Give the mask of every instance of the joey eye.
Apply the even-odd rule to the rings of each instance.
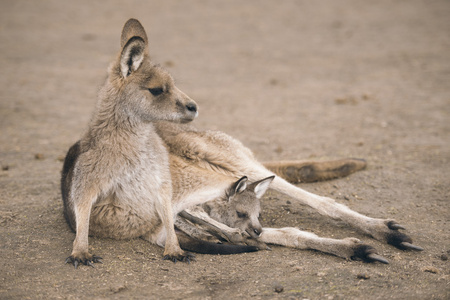
[[[248,216],[248,214],[247,213],[243,213],[238,211],[236,211],[238,218],[247,218]]]
[[[156,96],[160,95],[164,92],[163,88],[157,87],[159,88],[150,88],[148,89],[150,93],[154,96]]]

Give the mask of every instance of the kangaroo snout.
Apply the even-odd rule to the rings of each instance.
[[[197,114],[198,113],[197,111],[197,107],[196,103],[192,103],[194,102],[186,104],[186,109],[189,111]]]
[[[174,89],[174,94],[177,100],[176,101],[178,108],[182,115],[180,122],[183,123],[191,122],[193,120],[198,116],[198,104],[183,92],[176,87]]]
[[[253,228],[253,232],[259,237],[261,235],[261,231],[260,230],[255,228],[254,230]]]
[[[257,227],[252,226],[246,230],[249,235],[253,238],[257,238],[261,235],[262,231],[262,227],[261,226],[257,226]]]
[[[181,123],[185,123],[190,122],[195,119],[198,115],[198,105],[193,101],[191,100],[189,101],[183,105],[183,111],[184,109],[183,115],[185,116],[181,119]]]

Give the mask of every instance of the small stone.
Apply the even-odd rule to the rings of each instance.
[[[111,292],[116,293],[118,293],[128,288],[127,287],[126,285],[118,285],[120,286],[115,286],[110,288]]]
[[[2,165],[2,170],[4,171],[8,171],[10,167],[9,165]]]
[[[365,280],[370,279],[370,275],[369,275],[365,273],[360,273],[356,275],[357,279],[361,279]]]
[[[35,154],[35,159],[38,160],[43,160],[45,158],[44,154],[40,153],[36,153],[38,154]]]
[[[276,284],[274,288],[274,290],[276,293],[280,293],[284,291],[284,287],[282,285],[278,284]]]
[[[435,274],[439,273],[439,269],[433,266],[427,266],[422,269],[424,270],[422,271],[431,273]]]
[[[448,260],[448,256],[446,254],[442,254],[440,257],[441,260],[446,261]]]

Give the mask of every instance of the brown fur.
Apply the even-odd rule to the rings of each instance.
[[[247,175],[251,182],[273,176],[272,170],[279,175],[274,178],[271,187],[290,196],[295,200],[313,207],[326,216],[343,220],[375,238],[396,245],[411,238],[397,233],[398,225],[391,220],[370,218],[357,213],[331,199],[309,193],[287,182],[282,177],[295,182],[302,179],[305,164],[301,162],[266,163],[267,168],[256,160],[252,152],[240,142],[223,133],[215,131],[200,131],[191,126],[183,124],[193,120],[197,114],[197,107],[194,101],[176,87],[170,74],[150,61],[145,30],[137,20],[131,19],[125,24],[121,37],[121,49],[116,60],[112,62],[106,82],[100,92],[97,108],[86,133],[68,152],[62,172],[61,185],[65,216],[76,233],[72,254],[67,260],[77,266],[80,262],[90,265],[101,260],[88,252],[88,234],[122,239],[141,237],[151,242],[165,247],[164,256],[172,260],[189,260],[190,256],[181,250],[175,233],[173,216],[184,210],[224,196],[226,190],[239,178]],[[307,164],[315,175],[307,177],[319,180],[347,175],[364,167],[366,162],[349,159],[332,162]],[[340,252],[343,257],[351,252],[347,246]]]
[[[170,75],[159,67],[152,64],[149,58],[145,31],[138,21],[131,19],[125,24],[121,40],[122,49],[117,58],[111,65],[108,78],[100,92],[96,111],[85,135],[70,149],[65,161],[61,182],[66,217],[76,234],[72,253],[68,260],[76,265],[81,262],[88,265],[99,260],[88,252],[88,234],[116,238],[132,238],[142,236],[152,236],[160,223],[164,226],[165,235],[157,241],[165,247],[165,254],[168,258],[184,260],[187,256],[179,247],[173,226],[172,189],[168,154],[162,140],[155,132],[153,123],[158,120],[185,122],[193,120],[197,114],[197,107],[194,101],[176,88]]]

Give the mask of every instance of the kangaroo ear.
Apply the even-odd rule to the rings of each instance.
[[[256,182],[251,185],[252,189],[253,188],[257,198],[259,199],[262,197],[269,187],[270,183],[272,182],[275,177],[276,176],[271,176]]]
[[[131,73],[137,70],[143,62],[146,49],[147,45],[147,36],[144,29],[140,23],[140,22],[134,19],[131,19],[126,22],[122,31],[121,40],[121,44],[122,50],[120,60],[120,71],[124,78],[128,77]]]
[[[133,37],[140,37],[144,42],[146,46],[148,43],[148,39],[145,30],[139,21],[135,19],[129,19],[125,24],[122,31],[121,38],[121,47],[123,48],[128,41]]]
[[[244,176],[241,178],[230,187],[227,194],[229,200],[233,198],[236,194],[239,194],[243,192],[247,187],[247,182],[248,178],[245,176]]]

